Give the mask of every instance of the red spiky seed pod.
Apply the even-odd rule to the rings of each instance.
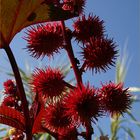
[[[15,94],[16,90],[16,87],[13,81],[9,79],[8,81],[7,79],[6,83],[5,81],[3,85],[4,85],[4,91],[5,89],[4,94]]]
[[[6,96],[3,100],[2,105],[10,107],[14,107],[16,103],[15,98],[11,96]]]
[[[108,84],[102,85],[102,88],[100,90],[100,94],[102,101],[104,109],[110,113],[111,115],[122,114],[128,109],[130,109],[131,101],[130,97],[132,96],[128,93],[128,87],[127,89],[123,89],[123,85],[122,83],[116,84],[111,82]]]
[[[71,122],[71,118],[67,115],[66,115],[64,106],[63,104],[58,102],[58,103],[53,104],[49,104],[47,108],[46,107],[46,112],[45,112],[42,120],[43,127],[50,129],[51,131],[59,133],[59,130],[60,132],[65,130],[71,127],[72,127],[73,124]]]
[[[55,22],[51,23],[49,23],[45,25],[43,24],[35,26],[32,26],[31,28],[27,30],[26,34],[29,36],[25,37],[25,41],[26,39],[28,44],[27,47],[27,48],[29,52],[33,57],[38,58],[42,56],[42,57],[47,56],[53,56],[54,53],[58,53],[60,48],[62,48],[63,44],[63,38],[61,26],[59,23]]]
[[[79,125],[81,122],[84,125],[88,124],[91,121],[95,122],[93,121],[98,119],[96,118],[103,114],[102,113],[100,106],[100,104],[98,96],[96,93],[96,89],[92,88],[90,88],[88,84],[87,86],[82,85],[82,88],[78,87],[73,90],[71,90],[67,97],[64,99],[65,105],[67,109],[67,114],[71,116],[73,119],[73,121]]]
[[[114,40],[108,39],[99,39],[99,38],[97,39],[91,38],[89,43],[87,43],[85,44],[87,45],[82,48],[83,52],[81,52],[84,60],[85,67],[90,70],[95,71],[95,73],[103,71],[104,72],[110,68],[110,66],[114,66],[117,55],[118,50],[115,50],[116,46],[114,42],[112,41]]]
[[[100,20],[99,17],[95,16],[89,15],[87,19],[86,20],[86,16],[84,14],[83,16],[78,18],[74,23],[73,25],[74,29],[74,36],[75,36],[77,41],[79,42],[80,41],[84,42],[82,43],[89,41],[89,40],[91,37],[98,38],[102,38],[104,35],[104,29],[103,22],[104,24],[103,20]]]
[[[49,67],[44,70],[45,69],[36,69],[33,74],[32,77],[32,81],[31,83],[33,88],[32,88],[35,93],[37,92],[38,94],[43,95],[46,97],[52,98],[57,96],[57,97],[62,95],[62,94],[66,89],[63,79],[64,79],[64,77],[60,70],[58,68],[54,69],[53,69]]]
[[[78,15],[83,13],[83,12],[85,5],[85,0],[64,0],[62,8],[65,10],[67,10],[73,12]]]

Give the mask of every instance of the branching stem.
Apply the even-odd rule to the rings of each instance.
[[[71,42],[71,38],[67,38],[65,27],[65,25],[64,21],[61,21],[63,35],[64,41],[64,45],[70,60],[72,67],[73,68],[77,83],[78,86],[81,87],[82,81],[82,76],[80,71],[75,60],[75,58],[72,47]]]
[[[13,71],[15,78],[16,82],[20,97],[22,103],[24,116],[25,120],[25,128],[26,136],[27,140],[32,140],[32,135],[30,122],[30,118],[29,113],[28,104],[25,93],[23,85],[20,74],[15,58],[9,46],[7,45],[6,45],[3,47],[6,52],[6,53],[8,57]]]
[[[91,121],[90,120],[88,124],[86,124],[86,140],[92,140],[93,129],[91,125]]]
[[[70,84],[65,81],[64,82],[65,86],[66,86],[71,89],[75,89],[76,87]]]

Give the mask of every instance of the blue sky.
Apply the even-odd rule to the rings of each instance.
[[[140,0],[87,0],[87,4],[85,10],[85,14],[91,13],[100,17],[100,19],[104,20],[105,22],[105,28],[109,38],[113,38],[117,45],[119,50],[123,50],[123,46],[127,45],[127,52],[131,61],[127,74],[125,81],[125,87],[131,87],[133,86],[140,87],[140,32]],[[24,30],[17,34],[13,40],[10,45],[14,53],[17,60],[18,65],[23,69],[25,69],[25,63],[28,61],[32,68],[40,66],[40,60],[41,59],[37,60],[29,56],[27,52],[22,49],[26,47],[26,41],[21,38],[25,35]],[[85,83],[88,79],[90,81],[92,85],[99,86],[100,86],[101,81],[103,82],[107,82],[115,79],[115,68],[110,69],[112,70],[107,71],[107,73],[103,73],[95,75],[96,74],[92,75],[91,72],[87,72],[89,73],[84,75],[84,81]],[[4,52],[1,49],[0,54],[0,88],[2,91],[2,84],[6,79],[7,81],[8,77],[4,72],[6,69],[6,71],[10,71],[11,69],[9,64],[8,63],[7,58]],[[102,128],[103,128],[106,134],[109,134],[109,124],[108,126],[109,119],[102,119],[98,124],[102,124]],[[133,107],[133,112],[140,121],[140,114],[138,111],[139,104],[135,104]],[[140,132],[140,129],[137,127],[133,127],[132,125],[132,130],[136,132],[137,136],[137,140],[138,140],[138,132]],[[77,44],[74,42],[75,50],[78,54],[79,50]],[[71,22],[68,21],[66,26],[70,26]],[[47,58],[41,62],[41,63],[46,64],[46,60]],[[59,56],[63,56],[63,54],[61,55]],[[48,60],[47,63],[49,63]]]

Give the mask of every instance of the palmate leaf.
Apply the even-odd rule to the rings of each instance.
[[[24,123],[25,125],[24,117],[20,112],[10,107],[4,106],[0,106],[0,123],[8,125],[14,127],[23,131],[24,131]]]
[[[65,20],[70,18],[73,17],[73,14],[67,11],[62,10],[62,8],[55,7],[53,4],[49,5],[44,2],[46,0],[0,0],[0,49],[5,41],[8,45],[10,43],[15,34],[19,32],[22,29],[27,26],[38,23],[50,21]]]

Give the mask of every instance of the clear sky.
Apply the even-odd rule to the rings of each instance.
[[[87,0],[87,4],[85,10],[85,14],[92,13],[98,16],[103,20],[105,21],[105,28],[109,38],[113,38],[117,45],[119,50],[123,50],[123,46],[127,45],[127,53],[128,53],[131,60],[127,74],[125,82],[125,87],[131,87],[133,86],[140,87],[140,13],[140,0]],[[32,67],[33,70],[35,66],[37,67],[40,63],[40,59],[38,60],[31,58],[25,50],[22,49],[26,47],[26,41],[22,39],[22,36],[25,36],[24,30],[17,34],[13,40],[10,45],[14,53],[17,60],[17,62],[22,69],[25,69],[25,63],[28,61]],[[84,75],[84,79],[85,83],[87,80],[85,79],[88,79],[92,84],[96,86],[100,86],[101,81],[103,82],[107,82],[115,79],[115,68],[110,69],[112,70],[107,71],[107,73],[103,73],[95,75],[96,74],[92,75],[90,71],[89,73]],[[4,70],[8,72],[9,70],[10,72],[10,66],[8,63],[7,58],[4,52],[5,51],[0,50],[0,88],[2,91],[2,84],[8,77],[5,73],[4,75]],[[109,134],[109,126],[108,124],[109,120],[107,119],[101,119],[99,123],[104,130],[105,134]],[[140,121],[140,111],[138,111],[140,103],[139,104],[135,104],[133,107],[133,112]],[[139,140],[138,133],[139,131],[140,133],[140,128],[131,126],[132,130],[136,132],[137,138],[136,140]],[[78,46],[75,47],[76,52],[79,52]],[[123,140],[123,131],[119,134],[122,135],[122,139],[118,140]],[[46,63],[43,59],[42,63],[45,65]],[[71,22],[67,22],[69,27]],[[78,45],[75,42],[74,45]]]

